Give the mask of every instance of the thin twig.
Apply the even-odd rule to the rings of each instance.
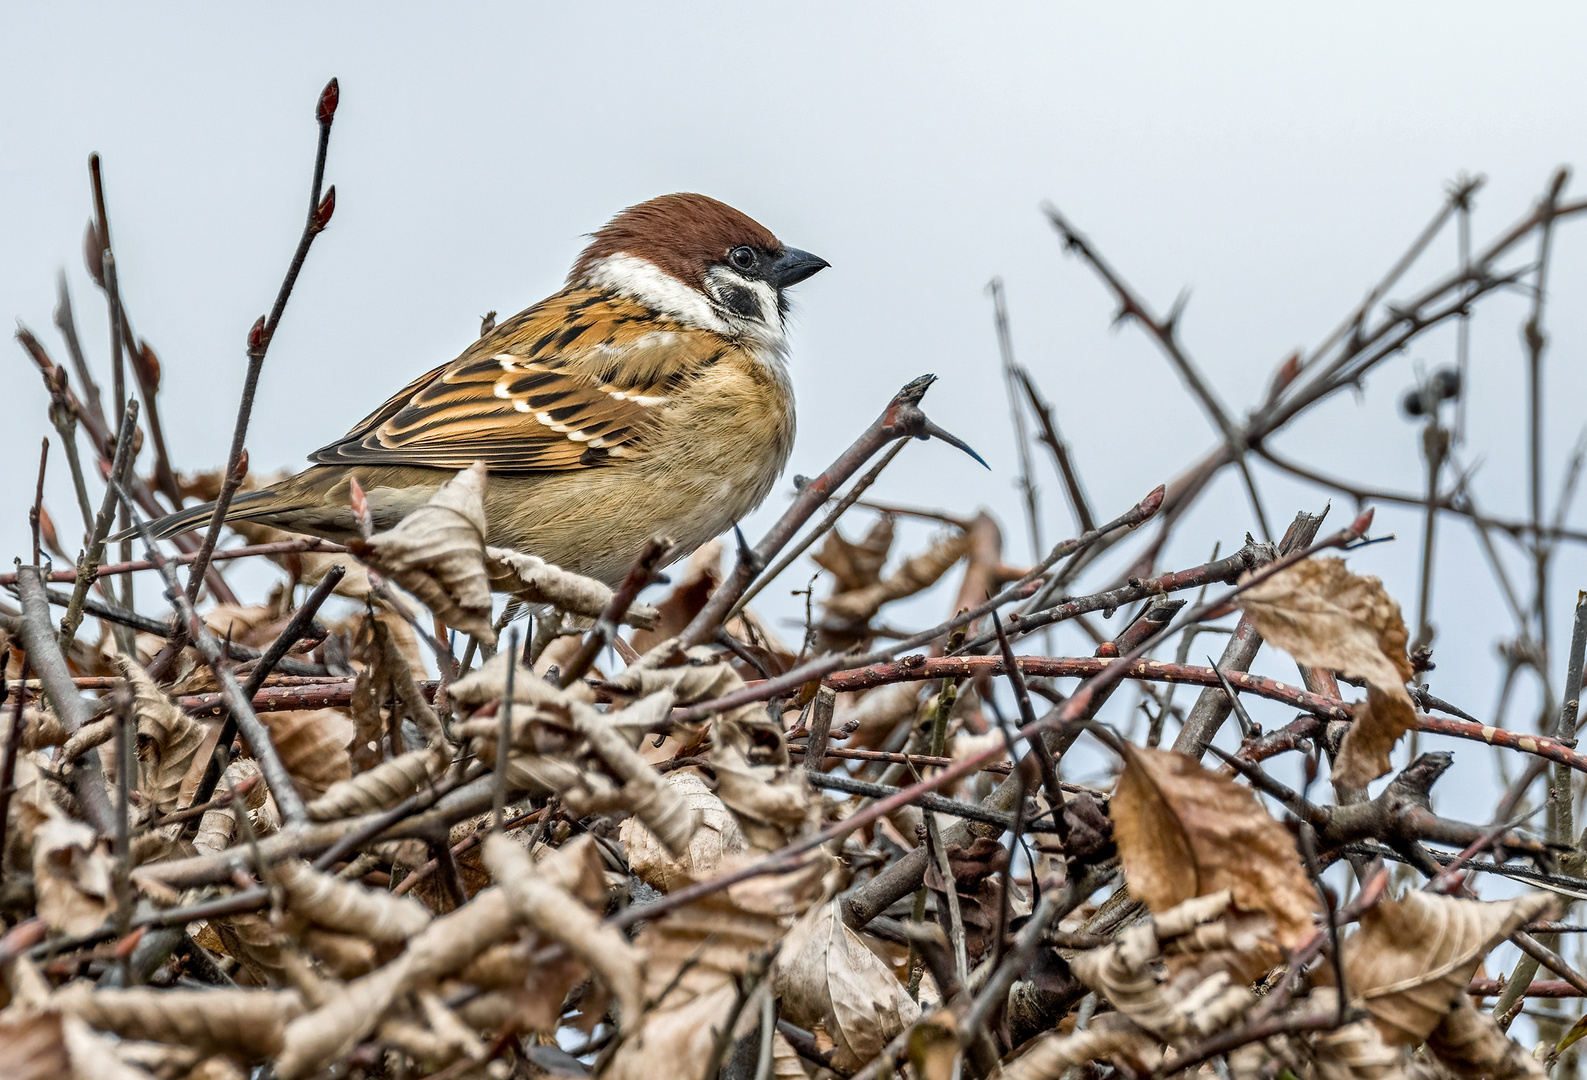
[[[243,699],[251,703],[275,668],[280,665],[292,647],[308,633],[322,604],[330,597],[346,572],[345,566],[337,565],[331,567],[268,648],[262,653],[241,692]],[[237,732],[238,722],[235,712],[228,712],[216,741],[215,751],[190,803],[196,804],[210,799],[220,779],[224,768],[223,759]],[[225,646],[229,655],[235,656],[235,647],[229,642],[229,635]]]
[[[261,317],[250,331],[248,339],[248,363],[227,463],[222,473],[222,485],[195,563],[196,570],[188,578],[188,600],[196,602],[204,571],[217,544],[232,498],[242,482],[244,471],[244,445],[254,397],[265,357],[308,251],[314,239],[328,224],[335,207],[335,187],[331,187],[322,200],[321,191],[330,131],[339,98],[338,80],[332,78],[322,92],[316,107],[319,136],[307,220],[287,272],[268,318]]]
[[[496,746],[496,765],[494,781],[492,830],[499,833],[504,830],[509,755],[512,735],[511,719],[515,697],[515,675],[519,660],[519,636],[517,628],[509,630],[507,641],[505,686],[499,710],[500,720]]]
[[[861,496],[908,444],[909,440],[900,440],[884,454],[881,460],[857,480],[817,526],[781,555],[765,572],[761,573],[735,604],[723,621],[728,622],[742,612],[751,601],[814,543],[831,530],[847,510],[859,502]]]
[[[226,660],[222,646],[198,615],[176,577],[174,568],[162,559],[146,520],[132,507],[130,498],[120,484],[112,479],[112,486],[132,513],[133,522],[150,560],[156,564],[166,584],[166,596],[179,613],[188,635],[220,684],[222,697],[235,720],[239,730],[250,746],[285,822],[297,825],[307,820],[305,806],[271,739],[268,729],[259,720]]]
[[[74,638],[82,617],[82,607],[89,588],[96,578],[96,566],[103,557],[106,538],[114,520],[117,502],[115,490],[131,465],[133,436],[139,409],[137,401],[133,399],[126,404],[117,438],[115,455],[107,481],[107,488],[94,524],[93,532],[77,569],[73,593],[61,623],[62,642],[70,643]]]
[[[936,377],[928,374],[906,384],[894,397],[882,414],[828,469],[800,489],[794,501],[753,550],[742,556],[732,575],[713,593],[710,599],[679,636],[684,647],[707,643],[754,579],[826,500],[879,450],[897,438],[936,438],[965,452],[986,465],[968,445],[931,422],[919,408],[919,403]]]
[[[614,640],[625,615],[643,589],[653,581],[664,557],[673,545],[669,539],[657,536],[648,540],[620,585],[598,618],[595,627],[582,643],[579,651],[569,662],[559,679],[559,685],[566,688],[582,677],[602,650]]]

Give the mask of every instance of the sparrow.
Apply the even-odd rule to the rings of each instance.
[[[490,473],[486,496],[487,544],[525,552],[616,587],[652,535],[671,538],[670,562],[723,533],[762,502],[785,467],[795,436],[795,403],[788,369],[787,290],[829,265],[823,258],[782,244],[769,230],[729,205],[697,193],[663,195],[623,211],[590,237],[560,292],[497,325],[455,359],[413,380],[339,440],[313,453],[311,467],[273,486],[237,495],[226,516],[342,542],[360,535],[350,504],[350,481],[363,487],[375,530],[391,528],[458,471],[482,460]],[[163,538],[208,525],[213,503],[191,507],[154,522],[154,534]]]

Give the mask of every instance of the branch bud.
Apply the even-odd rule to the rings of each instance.
[[[102,260],[104,248],[94,221],[90,220],[85,229],[83,245],[83,254],[86,268],[91,277],[99,287],[105,288],[105,280]]]
[[[332,123],[339,101],[339,87],[338,80],[333,77],[326,85],[321,94],[318,101],[316,114],[318,123],[322,125],[328,125]]]
[[[249,472],[250,458],[248,450],[244,448],[239,456],[235,470],[233,471],[232,478],[235,483],[241,484]]]
[[[349,477],[349,498],[356,525],[363,539],[367,541],[373,534],[372,516],[365,492],[356,477]]]
[[[1290,354],[1279,367],[1275,373],[1269,391],[1269,399],[1276,399],[1294,380],[1299,375],[1301,368],[1301,354],[1297,351]]]
[[[311,230],[315,235],[324,230],[330,221],[335,209],[336,201],[335,186],[331,185],[326,192],[316,210]]]
[[[267,346],[267,340],[265,334],[265,319],[262,315],[255,321],[248,335],[248,351],[250,355],[261,355]]]
[[[1375,509],[1369,507],[1356,518],[1348,530],[1354,537],[1364,537],[1368,532],[1372,523]]]
[[[131,357],[138,368],[139,380],[151,395],[158,390],[162,372],[161,364],[155,352],[147,342],[140,339],[140,350]]]
[[[41,540],[45,549],[53,552],[61,549],[56,528],[52,518],[46,508],[41,505],[38,508]]]

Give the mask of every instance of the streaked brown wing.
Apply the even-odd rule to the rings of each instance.
[[[340,440],[310,457],[321,463],[402,464],[461,469],[480,459],[496,472],[561,471],[598,466],[645,452],[645,436],[656,413],[692,376],[719,358],[723,343],[714,335],[685,327],[633,302],[594,290],[568,290],[509,320],[453,362],[416,380]]]

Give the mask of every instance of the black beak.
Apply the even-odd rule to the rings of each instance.
[[[770,265],[768,272],[768,280],[779,290],[797,284],[830,265],[827,261],[811,253],[789,247]]]

